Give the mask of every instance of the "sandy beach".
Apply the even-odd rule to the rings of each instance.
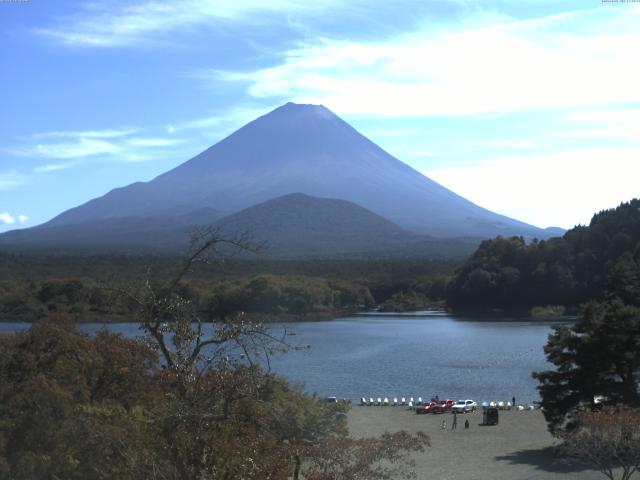
[[[348,416],[349,429],[353,436],[369,436],[402,430],[410,432],[422,431],[431,437],[431,447],[423,454],[415,455],[417,479],[458,480],[569,479],[592,480],[604,478],[601,474],[585,467],[554,458],[554,447],[559,443],[546,431],[546,425],[541,411],[501,411],[499,426],[482,426],[482,411],[458,415],[457,430],[451,430],[453,416],[449,414],[437,415],[418,415],[404,407],[372,407],[354,405]],[[447,423],[447,430],[441,430],[441,423],[444,418]],[[463,424],[469,418],[470,428],[466,431]]]

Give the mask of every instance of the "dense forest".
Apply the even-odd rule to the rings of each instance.
[[[590,300],[603,300],[610,296],[616,296],[626,303],[635,304],[640,296],[640,200],[636,199],[615,208],[595,214],[588,226],[578,226],[570,230],[562,237],[528,243],[521,237],[501,238],[484,241],[473,255],[467,259],[448,286],[446,295],[448,305],[456,309],[530,308],[536,306],[558,305],[576,307]]]
[[[198,264],[181,286],[181,294],[192,302],[204,317],[220,317],[230,312],[242,310],[262,320],[288,320],[321,318],[371,308],[376,304],[384,304],[386,309],[419,309],[444,299],[446,286],[456,265],[452,262],[428,261],[312,260],[288,261],[229,259],[224,262]],[[119,293],[144,288],[145,277],[164,278],[172,274],[180,260],[176,257],[150,257],[117,255],[101,256],[46,256],[2,254],[0,258],[0,319],[31,321],[48,317],[53,313],[66,315],[78,322],[89,321],[120,321],[135,320],[135,305]]]

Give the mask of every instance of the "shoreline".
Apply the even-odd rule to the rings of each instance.
[[[519,322],[523,321],[537,323],[573,323],[578,318],[570,315],[547,317],[535,317],[522,312],[510,315],[504,314],[495,314],[491,315],[486,312],[479,312],[476,316],[470,313],[452,312],[446,309],[431,309],[397,312],[382,312],[375,310],[359,310],[349,309],[301,314],[281,313],[277,314],[265,313],[245,313],[247,318],[256,322],[265,324],[310,323],[337,320],[345,318],[379,318],[398,317],[402,319],[429,319],[441,317],[449,317],[454,320],[480,322]],[[88,313],[78,318],[67,318],[74,324],[121,324],[140,323],[136,319],[122,315]],[[31,324],[49,319],[45,316],[32,319],[21,317],[3,316],[0,320],[0,324]],[[208,319],[202,323],[211,323]],[[219,323],[218,319],[213,323]]]

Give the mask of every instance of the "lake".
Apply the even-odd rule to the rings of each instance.
[[[518,403],[531,402],[539,398],[531,372],[551,368],[545,359],[543,349],[554,322],[523,319],[479,320],[423,312],[410,315],[405,314],[361,315],[327,321],[290,323],[270,326],[277,331],[286,330],[295,334],[287,337],[292,344],[308,348],[277,355],[271,361],[272,369],[294,382],[304,383],[306,390],[321,395],[357,400],[361,397],[430,397],[437,394],[442,398],[470,398],[476,400],[508,400],[515,396]],[[137,324],[84,324],[79,327],[89,333],[103,328],[133,337],[140,334]],[[29,327],[23,323],[0,323],[0,332],[9,332]]]

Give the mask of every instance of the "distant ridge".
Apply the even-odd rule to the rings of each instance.
[[[266,242],[267,254],[279,256],[335,256],[374,253],[390,253],[397,249],[402,249],[423,239],[423,237],[406,231],[384,218],[348,201],[333,199],[322,199],[297,193],[276,198],[248,208],[224,218],[216,223],[223,231],[231,235],[235,232],[249,232],[254,240]]]
[[[147,231],[175,231],[175,225],[203,224],[275,198],[298,192],[310,196],[348,201],[382,217],[404,230],[417,234],[443,238],[456,237],[490,238],[499,235],[521,235],[528,238],[545,238],[556,234],[483,209],[438,184],[387,153],[323,106],[288,103],[253,121],[190,160],[148,182],[139,182],[113,190],[107,194],[64,212],[49,222],[33,229],[23,230],[19,237],[29,244],[29,235],[36,235],[42,243],[47,236],[62,241],[67,229],[70,245],[74,237],[89,239],[88,230],[99,227],[105,234],[99,243],[107,248],[110,234],[104,230],[107,225],[124,243],[129,235],[131,244],[145,244],[138,229],[132,227],[137,223],[149,226]],[[15,232],[0,237],[0,246],[17,237]],[[41,230],[50,230],[50,234],[44,235]]]
[[[296,193],[276,198],[247,208],[221,219],[206,223],[219,229],[220,233],[230,237],[236,234],[246,234],[253,243],[262,245],[261,256],[294,258],[327,257],[419,257],[440,258],[461,257],[471,253],[477,246],[481,239],[437,239],[408,232],[384,218],[348,201],[333,199],[323,199]],[[183,251],[188,247],[189,233],[196,225],[189,216],[182,216],[182,221],[175,225],[158,218],[122,218],[30,230],[17,230],[0,237],[0,247],[6,246],[10,250],[25,250],[51,250],[59,252],[97,252],[154,253],[165,254]]]

